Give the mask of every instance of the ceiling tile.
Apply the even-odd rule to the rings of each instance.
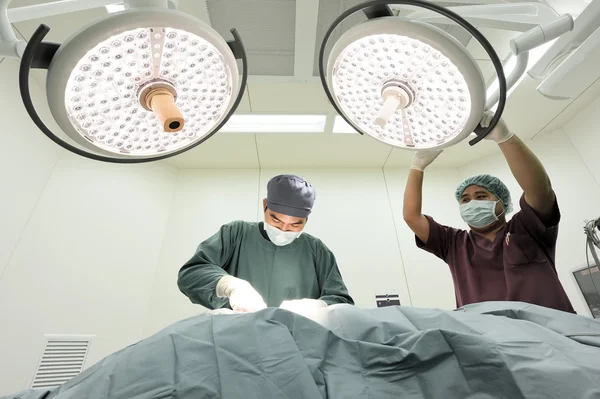
[[[49,34],[43,39],[46,41],[61,43],[77,31],[86,26],[94,20],[106,14],[105,7],[87,10],[74,12],[66,14],[15,23],[14,25],[27,41],[32,36],[35,31],[42,23],[48,25],[50,28]],[[12,7],[15,4],[11,3]],[[39,4],[41,2],[35,2]]]
[[[221,134],[217,133],[206,141],[189,151],[164,161],[181,169],[192,168],[258,168],[259,166],[254,135],[252,134]]]
[[[508,98],[503,116],[507,123],[519,136],[527,138],[532,138],[568,106],[572,100],[552,100],[545,97],[536,90],[540,82],[527,75]]]
[[[336,18],[346,10],[366,0],[339,0],[335,1],[327,0],[320,0],[319,6],[315,48],[313,73],[314,77],[319,75],[319,67],[318,63],[320,50],[325,34]],[[343,33],[352,27],[367,20],[363,13],[358,12],[350,16],[343,22],[339,26],[331,35],[325,53],[327,57],[335,43]]]
[[[249,96],[248,86],[246,86],[246,90],[242,99],[236,110],[236,113],[250,113],[251,111]]]
[[[242,39],[248,55],[248,62],[250,74],[255,75],[287,76],[293,75],[295,40],[295,0],[260,0],[250,1],[228,0],[208,0],[207,4],[210,15],[212,27],[226,39],[231,38],[230,29],[236,28]],[[265,24],[265,17],[269,19]]]
[[[572,102],[559,114],[538,133],[540,135],[555,131],[563,126],[577,116],[577,114],[598,98],[600,97],[600,79],[599,79]]]
[[[328,100],[320,83],[267,83],[249,82],[250,104],[253,112],[262,113],[291,113],[296,114],[327,113],[331,112],[332,108]]]
[[[247,50],[247,57],[250,75],[269,76],[292,76],[294,73],[294,51],[285,53],[270,52]]]
[[[336,134],[324,133],[322,134],[260,134],[256,135],[258,145],[260,164],[262,168],[291,167],[324,168],[349,167],[382,167],[392,148],[371,138],[355,134]]]

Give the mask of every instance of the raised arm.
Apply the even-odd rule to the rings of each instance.
[[[499,146],[515,178],[524,192],[525,200],[529,206],[542,216],[550,216],[554,209],[555,197],[550,180],[543,166],[539,160],[528,147],[524,144],[522,140],[511,132],[502,119],[492,132],[485,138],[495,141]]]
[[[427,243],[429,236],[429,232],[430,228],[428,219],[422,213],[422,189],[424,174],[424,169],[432,163],[442,151],[430,151],[428,152],[419,152],[414,155],[412,165],[410,170],[404,195],[403,210],[403,217],[408,226],[423,243]]]

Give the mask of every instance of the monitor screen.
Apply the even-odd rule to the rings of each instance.
[[[597,266],[591,266],[575,271],[574,275],[580,289],[594,318],[600,318],[600,268]]]

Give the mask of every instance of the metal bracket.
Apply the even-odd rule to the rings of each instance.
[[[391,9],[388,5],[373,5],[375,6],[368,7],[362,10],[368,19],[373,19],[383,17],[389,17],[394,16],[394,14]]]
[[[32,61],[31,68],[38,69],[48,69],[49,66],[55,54],[58,50],[61,44],[50,42],[41,42],[36,52]]]
[[[525,2],[523,3],[509,3],[474,5],[469,5],[449,7],[446,8],[459,14],[464,18],[478,27],[525,32],[537,26],[550,23],[560,16],[553,8],[546,4],[537,2]],[[449,21],[440,15],[428,10],[422,10],[411,13],[407,17],[424,22],[435,23],[449,23],[456,24],[452,21]]]
[[[242,55],[242,54],[244,50],[240,43],[235,40],[227,41],[228,45],[232,51],[235,58],[237,59],[241,59]]]

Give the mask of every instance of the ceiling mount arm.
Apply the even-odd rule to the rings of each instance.
[[[517,31],[523,32],[542,24],[547,24],[557,19],[559,15],[553,8],[546,4],[528,2],[526,3],[508,3],[454,6],[446,8],[458,13],[465,18],[478,27]],[[409,18],[418,20],[422,22],[435,23],[448,23],[443,17],[428,10],[419,10],[408,15]],[[451,20],[450,23],[457,24]]]
[[[529,51],[534,49],[559,37],[574,28],[574,22],[571,15],[566,14],[547,24],[537,26],[509,41],[513,56],[516,56],[516,62],[515,66],[511,72],[506,78],[507,84],[507,90],[511,89],[525,73],[527,69],[529,60]],[[486,110],[490,109],[497,103],[499,96],[499,92],[497,89],[488,99],[486,103]]]
[[[506,78],[507,91],[509,90],[516,84],[526,71],[528,65],[529,57],[529,52],[521,52],[516,57],[516,62],[515,66],[510,74]],[[498,102],[500,94],[500,90],[496,90],[486,101],[485,109],[489,110]]]
[[[155,8],[165,8],[165,9],[169,8],[169,4],[168,0],[124,0],[125,9]]]
[[[26,42],[18,39],[13,30],[8,14],[8,6],[12,0],[0,0],[0,57],[17,58],[21,58],[26,46]]]
[[[115,4],[119,0],[61,0],[57,1],[33,5],[13,8],[8,10],[8,18],[11,23],[43,18],[91,9],[103,7],[109,5]]]
[[[371,19],[383,17],[389,17],[394,16],[393,12],[389,6],[384,4],[374,5],[366,8],[362,10],[365,15],[368,19]]]

